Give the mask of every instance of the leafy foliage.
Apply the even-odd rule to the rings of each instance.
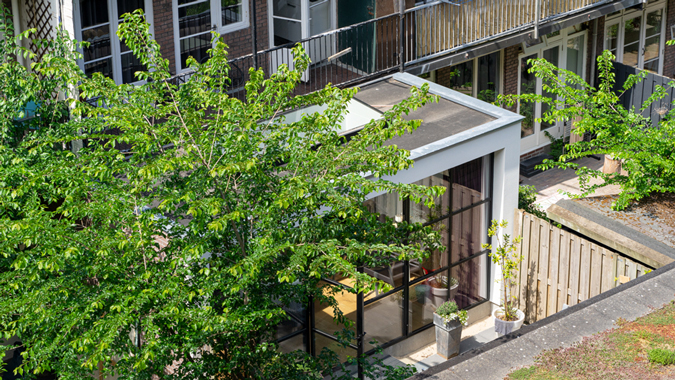
[[[581,141],[565,147],[565,153],[556,161],[546,159],[540,167],[546,170],[555,167],[575,170],[580,179],[581,194],[567,194],[574,198],[585,197],[601,187],[619,184],[621,192],[613,206],[617,210],[626,209],[630,204],[654,193],[671,192],[675,190],[675,114],[672,110],[665,114],[658,126],[652,126],[650,120],[639,113],[666,96],[666,88],[658,85],[640,109],[625,109],[619,102],[620,98],[637,83],[646,77],[646,72],[630,76],[619,90],[615,91],[615,75],[612,71],[614,56],[607,50],[598,59],[599,84],[597,88],[591,86],[575,73],[560,69],[543,59],[527,61],[532,65],[530,70],[543,81],[543,93],[553,94],[554,99],[537,94],[499,95],[498,102],[511,106],[518,101],[530,104],[537,102],[549,105],[541,120],[551,123],[562,120],[569,121],[581,117],[571,132],[580,135],[590,133],[596,137],[591,141]],[[605,174],[601,171],[580,166],[572,161],[593,155],[606,155],[621,161],[625,174],[617,173]],[[594,178],[601,179],[599,183],[591,182]],[[671,82],[667,87],[675,87],[675,82]]]
[[[482,248],[491,250],[489,254],[494,264],[500,265],[502,277],[502,307],[504,312],[503,316],[505,321],[514,321],[518,320],[517,309],[514,305],[517,297],[511,294],[513,284],[517,282],[519,269],[519,264],[523,261],[523,256],[516,253],[516,245],[520,243],[521,237],[519,236],[511,240],[510,235],[499,232],[508,226],[508,222],[504,220],[500,221],[493,220],[488,231],[488,236],[497,239],[498,243],[497,247],[493,247],[490,243],[482,244]]]
[[[0,334],[19,337],[24,361],[18,372],[28,377],[55,370],[62,379],[88,379],[94,370],[123,379],[249,379],[319,379],[339,362],[335,353],[325,350],[316,359],[301,351],[285,354],[277,350],[275,331],[291,304],[307,304],[311,300],[333,306],[335,325],[345,326],[339,340],[344,346],[354,337],[353,322],[342,313],[333,295],[336,289],[319,281],[336,274],[353,280],[354,292],[374,290],[377,281],[359,270],[360,266],[376,266],[396,260],[420,258],[440,246],[439,234],[418,224],[382,222],[362,205],[371,192],[394,192],[431,207],[443,188],[391,183],[381,178],[412,167],[408,152],[384,142],[415,130],[421,121],[405,121],[402,116],[435,99],[425,87],[412,90],[411,97],[365,126],[362,132],[347,141],[335,131],[357,89],[340,89],[329,86],[313,94],[292,96],[309,61],[299,44],[295,49],[295,71],[284,65],[267,79],[262,70],[250,70],[244,100],[230,97],[226,46],[216,34],[208,62],[187,61],[194,73],[180,88],[171,83],[168,60],[163,59],[141,11],[125,15],[117,33],[147,70],[135,74],[141,85],[119,85],[97,73],[87,78],[75,62],[77,44],[60,31],[50,53],[29,72],[12,60],[14,39],[4,39],[0,69],[0,171]],[[300,121],[287,122],[283,112],[319,104],[324,111],[303,115]],[[39,115],[26,124],[17,122],[27,101],[39,105]],[[378,367],[386,378],[408,377],[411,370]]]
[[[670,365],[675,364],[675,354],[672,350],[668,350],[660,348],[650,349],[647,353],[650,362],[654,363],[658,363],[662,365]]]
[[[450,321],[457,320],[463,325],[468,325],[468,314],[466,310],[459,310],[458,306],[455,301],[447,301],[442,304],[436,309],[435,313],[442,317],[446,321]]]
[[[543,219],[548,220],[548,219],[545,213],[536,203],[536,194],[537,192],[535,187],[530,185],[519,185],[518,200],[518,208],[523,210],[538,217]]]

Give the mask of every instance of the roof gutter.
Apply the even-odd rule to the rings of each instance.
[[[553,32],[562,30],[568,27],[599,18],[605,15],[627,8],[642,4],[644,0],[622,0],[587,10],[563,19],[559,18],[551,19],[537,26],[531,25],[523,29],[518,29],[509,35],[497,37],[491,37],[461,46],[451,50],[444,55],[427,62],[414,64],[406,68],[406,72],[415,75],[419,75],[459,63],[503,49],[532,39],[535,32],[542,36]]]

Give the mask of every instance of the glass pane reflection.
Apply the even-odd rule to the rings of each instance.
[[[529,72],[529,70],[532,66],[526,62],[529,60],[537,58],[536,54],[529,56],[521,59],[520,68],[520,75],[521,79],[520,88],[520,94],[535,94],[536,88],[536,78],[534,74]],[[529,102],[521,101],[520,106],[519,113],[526,118],[521,122],[521,138],[534,134],[535,102]]]
[[[451,275],[458,280],[459,285],[455,296],[455,300],[460,308],[466,308],[474,304],[485,300],[487,296],[487,275],[486,270],[488,263],[488,257],[486,253],[452,268],[451,269]]]
[[[399,291],[391,295],[365,306],[364,309],[364,331],[366,335],[364,342],[366,351],[376,347],[370,341],[377,341],[377,345],[381,345],[399,337],[402,336],[403,300],[403,292]]]
[[[485,215],[485,204],[483,204],[457,214],[452,217],[451,236],[451,263],[455,263],[483,250],[481,246],[485,241],[487,233]]]
[[[288,353],[299,350],[303,351],[307,351],[305,343],[305,338],[304,334],[300,334],[284,341],[279,343],[279,350],[284,353]]]

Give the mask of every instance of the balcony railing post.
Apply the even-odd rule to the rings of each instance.
[[[405,30],[405,0],[399,0],[399,26],[400,30],[399,53],[399,61],[400,69],[399,67],[400,72],[404,72],[405,66],[405,39],[406,35]]]
[[[251,8],[251,21],[252,43],[252,52],[253,56],[252,57],[254,70],[258,70],[258,62],[257,57],[258,59],[257,48],[257,28],[256,7],[255,0],[250,0]]]

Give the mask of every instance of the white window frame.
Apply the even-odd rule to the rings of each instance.
[[[309,0],[301,0],[301,16],[300,20],[296,20],[301,24],[301,39],[303,40],[312,37],[310,34],[310,8],[317,5],[316,4],[310,5]],[[274,1],[280,1],[278,0],[267,0],[268,8],[268,32],[270,37],[269,40],[269,48],[273,48],[277,45],[274,44],[274,16],[273,11]],[[337,21],[337,0],[327,0],[330,2],[331,14],[331,25],[329,30],[333,30],[336,29]]]
[[[122,67],[120,41],[117,35],[120,20],[116,17],[118,13],[117,4],[117,0],[105,0],[108,7],[109,22],[110,26],[111,49],[111,53],[113,73],[113,78],[117,84],[122,84]],[[75,37],[78,41],[82,41],[81,13],[79,0],[73,0],[73,8],[75,32]],[[153,11],[152,4],[152,0],[144,0],[146,21],[150,24],[150,33],[154,35]],[[83,72],[85,68],[84,58],[78,60],[78,64]],[[108,58],[101,58],[96,60],[87,62],[88,63],[99,61]],[[143,81],[136,81],[129,84],[138,84],[143,83]],[[79,47],[78,51],[83,54],[83,49]]]
[[[242,13],[242,21],[224,26],[222,24],[221,5],[219,0],[205,0],[210,3],[211,21],[212,22],[211,29],[221,35],[225,35],[231,33],[250,27],[249,4],[249,0],[241,0]],[[180,40],[208,33],[206,31],[182,37],[180,36],[178,10],[179,9],[178,0],[172,0],[173,25],[174,33],[175,59],[177,74],[190,70],[186,67],[181,67],[181,54],[180,50],[181,46]],[[180,8],[192,5],[200,1],[195,1],[190,3],[180,5]]]
[[[543,52],[556,47],[559,49],[559,58],[558,67],[562,69],[567,69],[566,65],[567,61],[567,42],[571,39],[583,36],[584,45],[582,51],[583,55],[582,62],[582,71],[581,76],[585,81],[588,55],[588,33],[585,29],[576,33],[572,27],[561,31],[559,35],[552,38],[543,38],[544,42],[524,49],[522,53],[518,55],[518,63],[519,67],[522,59],[533,54],[537,54],[537,58],[542,58]],[[549,138],[545,135],[544,131],[549,133],[556,138],[561,138],[565,131],[565,126],[564,122],[557,121],[555,125],[549,128],[542,130],[540,122],[535,121],[541,114],[542,110],[541,103],[536,102],[535,105],[533,125],[534,131],[532,134],[521,138],[521,155],[546,146],[550,144]],[[535,88],[535,94],[542,94],[542,79],[537,77]],[[519,70],[517,88],[520,96],[521,86],[521,76]],[[518,102],[517,113],[520,114],[520,102]]]
[[[619,13],[606,20],[604,29],[603,50],[609,49],[607,38],[609,28],[615,25],[619,25],[618,32],[617,41],[616,62],[624,62],[623,52],[624,48],[624,28],[622,27],[626,20],[641,16],[639,47],[639,51],[642,51],[644,48],[646,28],[646,15],[656,10],[662,9],[663,18],[661,34],[659,50],[660,49],[658,70],[657,74],[662,75],[663,71],[665,51],[665,41],[669,38],[666,34],[667,14],[666,1],[659,1],[648,5],[641,10],[637,9],[633,9],[623,10]],[[644,69],[644,53],[641,53],[638,58],[638,67],[640,70]]]

